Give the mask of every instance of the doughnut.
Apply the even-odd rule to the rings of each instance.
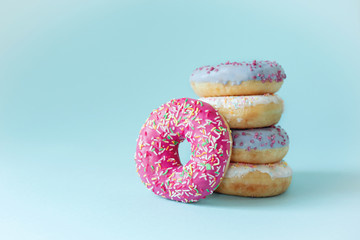
[[[239,129],[258,128],[263,127],[267,127],[276,124],[280,120],[283,110],[283,100],[276,95],[268,94],[263,95],[243,96],[210,97],[202,98],[198,99],[208,103],[218,110],[221,115],[228,121],[230,128]]]
[[[278,195],[286,191],[291,183],[292,175],[292,171],[285,161],[283,160],[277,163],[256,165],[245,163],[231,163],[220,185],[216,190],[217,192],[225,194],[249,197],[266,197]]]
[[[239,162],[257,164],[261,164],[278,162],[282,160],[288,152],[289,146],[289,138],[285,130],[278,126],[272,126],[267,128],[249,129],[241,130],[233,129],[232,132],[233,142],[233,146],[231,158],[231,162]]]
[[[194,70],[190,77],[190,82],[193,89],[198,96],[202,97],[225,96],[250,95],[259,95],[267,93],[275,93],[280,89],[286,76],[282,67],[274,61],[257,61],[255,60],[251,62],[228,62],[213,66],[210,65],[197,68]]]
[[[210,105],[198,100],[187,98],[174,99],[164,104],[152,112],[140,131],[137,143],[135,158],[137,172],[145,186],[156,194],[165,198],[177,201],[186,202],[195,202],[213,193],[220,183],[224,175],[230,160],[232,145],[232,139],[230,130],[226,122],[220,114]],[[191,154],[190,159],[184,166],[180,161],[178,150],[179,144],[186,139],[191,144]]]

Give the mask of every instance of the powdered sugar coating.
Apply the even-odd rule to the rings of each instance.
[[[232,142],[230,131],[225,121],[211,105],[194,99],[181,98],[172,100],[153,111],[141,129],[137,144],[135,158],[137,170],[144,184],[157,195],[173,200],[185,202],[194,202],[212,193],[220,183],[221,180],[224,175],[231,154]],[[185,138],[191,145],[191,155],[190,160],[187,164],[183,166],[180,161],[178,151],[178,146]]]
[[[274,103],[276,104],[283,103],[283,100],[278,96],[274,94],[265,94],[263,95],[241,96],[236,96],[214,97],[209,97],[199,98],[199,100],[203,101],[208,103],[216,108],[225,108],[229,109],[234,110],[241,108],[249,107],[261,104],[267,104]]]
[[[225,174],[225,178],[238,178],[242,177],[251,172],[259,171],[260,172],[264,173],[269,174],[271,178],[284,178],[292,176],[292,170],[284,160],[280,160],[282,161],[276,163],[262,164],[237,163],[230,163],[229,168]]]
[[[226,84],[229,82],[233,85],[240,85],[244,81],[254,80],[264,82],[281,82],[287,77],[283,69],[279,64],[274,61],[257,61],[255,60],[250,62],[230,62],[222,63],[218,65],[214,66],[207,66],[196,68],[193,72],[190,78],[190,82],[212,82]]]
[[[240,149],[244,149],[249,151],[252,150],[259,150],[285,147],[289,145],[289,138],[285,130],[278,126],[271,126],[271,127],[252,129],[242,129],[244,130],[236,129],[232,129],[233,144],[233,148]]]

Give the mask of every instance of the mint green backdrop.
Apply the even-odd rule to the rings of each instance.
[[[321,1],[158,1],[73,1],[4,1],[0,2],[0,239],[52,239],[231,239],[353,239],[357,237],[360,209],[359,105],[360,25],[360,2],[355,0]],[[285,159],[294,170],[293,182],[289,190],[281,196],[263,199],[254,199],[214,194],[195,204],[182,204],[157,197],[145,188],[137,175],[133,158],[138,132],[151,111],[172,98],[187,97],[196,98],[188,80],[192,70],[199,66],[227,61],[239,61],[252,59],[275,60],[283,66],[288,77],[278,93],[285,101],[285,110],[280,124],[290,135],[290,150]],[[190,152],[184,143],[181,147],[181,157],[185,161]]]

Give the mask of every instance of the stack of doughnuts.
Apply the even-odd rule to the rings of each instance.
[[[144,185],[156,195],[172,200],[184,202],[195,202],[206,197],[215,191],[226,194],[253,197],[266,197],[281,194],[289,187],[292,175],[292,170],[283,159],[288,152],[289,144],[289,139],[287,134],[280,126],[276,126],[281,117],[283,110],[283,100],[273,93],[279,90],[286,76],[280,65],[275,62],[267,61],[255,61],[251,62],[229,62],[213,66],[198,67],[189,78],[194,91],[202,98],[198,99],[183,98],[171,100],[152,111],[140,130],[135,155],[136,169]],[[178,152],[179,144],[186,139],[191,144],[191,153],[190,160],[184,166],[180,160]]]
[[[229,166],[216,192],[225,194],[252,197],[267,197],[281,194],[287,190],[291,182],[292,170],[283,159],[289,150],[289,138],[284,129],[276,125],[279,121],[283,112],[284,106],[283,100],[274,93],[280,89],[286,76],[282,67],[274,61],[254,61],[248,62],[228,62],[213,66],[206,66],[195,69],[190,78],[191,85],[196,94],[202,98],[198,99],[213,106],[227,122],[231,130],[232,140],[232,149]]]

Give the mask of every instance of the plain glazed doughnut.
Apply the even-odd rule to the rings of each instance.
[[[278,162],[282,160],[288,152],[289,146],[289,138],[285,130],[278,126],[272,126],[267,128],[249,129],[239,130],[233,129],[232,132],[233,142],[233,146],[231,158],[231,162],[239,162],[257,164],[261,164]]]
[[[228,166],[232,147],[232,140],[230,130],[226,122],[218,112],[210,105],[199,100],[182,98],[172,100],[153,111],[141,129],[137,143],[137,147],[135,155],[135,159],[137,171],[142,181],[148,189],[152,190],[157,195],[173,200],[184,202],[195,202],[205,197],[213,192],[220,183]],[[191,145],[191,154],[189,162],[185,165],[181,164],[178,152],[178,145],[186,139]]]
[[[221,115],[228,121],[230,128],[235,129],[241,129],[256,128],[267,127],[276,124],[280,120],[283,110],[283,100],[279,96],[270,94],[263,94],[265,95],[244,96],[212,97],[200,98],[199,100],[203,101],[208,103],[218,110]]]
[[[291,183],[292,175],[292,171],[285,161],[281,161],[281,162],[269,164],[261,164],[257,165],[242,163],[231,163],[220,186],[215,190],[217,192],[225,194],[249,197],[266,197],[278,195],[286,191]]]
[[[286,76],[282,67],[274,61],[257,61],[255,60],[251,62],[228,62],[213,66],[206,66],[195,69],[191,75],[190,80],[191,85],[196,94],[201,97],[226,96],[249,95],[258,95],[268,93],[274,93],[279,90]]]

